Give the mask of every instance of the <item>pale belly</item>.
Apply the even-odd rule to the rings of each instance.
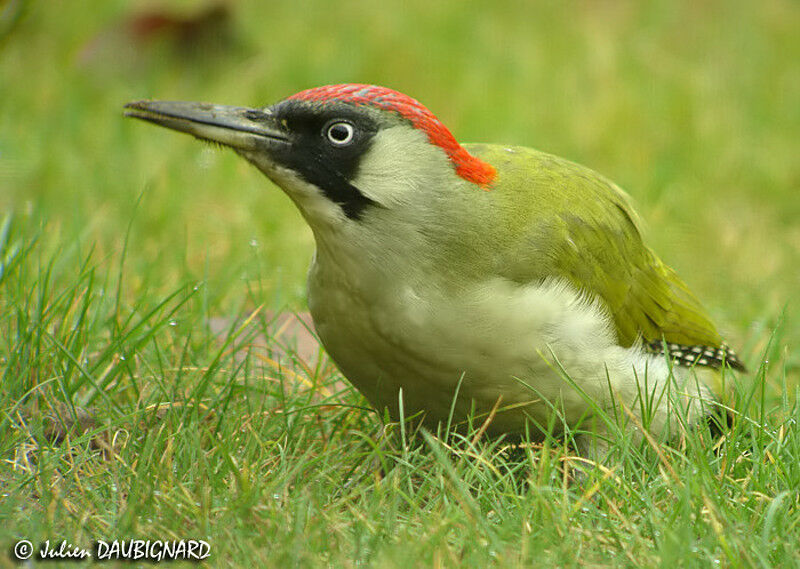
[[[394,419],[421,414],[429,426],[452,419],[455,424],[471,416],[479,423],[497,406],[497,412],[489,426],[489,433],[524,432],[527,421],[546,425],[554,407],[563,411],[566,422],[575,423],[592,408],[587,396],[602,407],[610,400],[609,379],[616,396],[635,397],[635,368],[659,370],[659,362],[637,350],[618,347],[604,311],[559,282],[525,286],[497,279],[445,296],[434,291],[386,283],[378,293],[366,295],[332,278],[321,279],[313,267],[309,277],[309,306],[321,341],[346,378],[379,410],[386,408]]]

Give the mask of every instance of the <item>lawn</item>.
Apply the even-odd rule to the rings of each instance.
[[[513,566],[800,567],[800,409],[800,324],[794,304],[800,284],[800,8],[792,0],[684,2],[409,2],[238,1],[202,19],[203,1],[44,2],[12,0],[0,3],[0,520],[0,567],[10,563],[17,540],[67,542],[88,549],[98,539],[203,539],[211,546],[208,566],[461,567]],[[476,433],[436,437],[394,425],[382,431],[380,418],[340,376],[303,324],[305,274],[313,249],[312,235],[289,200],[243,159],[187,137],[122,117],[122,104],[143,97],[257,106],[268,104],[304,88],[341,81],[385,84],[422,100],[462,141],[501,142],[535,147],[588,165],[628,189],[646,223],[647,242],[689,283],[750,369],[732,389],[739,420],[717,446],[704,432],[690,432],[676,448],[619,438],[616,464],[571,483],[572,451],[563,439],[516,451]]]

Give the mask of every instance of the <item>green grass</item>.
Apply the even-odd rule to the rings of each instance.
[[[787,567],[800,565],[799,323],[792,305],[800,285],[800,104],[799,8],[791,1],[689,3],[497,2],[485,5],[414,0],[395,7],[373,2],[309,2],[236,2],[229,42],[202,50],[179,49],[167,36],[128,49],[120,21],[149,2],[74,3],[54,9],[46,2],[17,2],[22,16],[0,24],[0,211],[0,548],[6,553],[17,539],[68,540],[80,546],[115,538],[199,538],[211,543],[213,566],[530,566]],[[702,432],[687,433],[682,450],[617,440],[619,463],[611,472],[593,471],[582,484],[567,484],[563,470],[571,454],[562,440],[509,455],[496,440],[381,434],[379,419],[325,361],[290,359],[269,317],[276,310],[304,310],[304,274],[314,245],[310,233],[288,199],[243,161],[182,136],[121,118],[122,103],[146,97],[263,105],[310,86],[347,80],[385,84],[423,100],[463,140],[505,142],[537,147],[591,166],[630,190],[648,227],[648,241],[693,287],[752,370],[734,390],[742,419],[716,452]],[[86,430],[62,431],[87,408],[96,415]],[[162,3],[181,13],[197,11],[194,2]]]

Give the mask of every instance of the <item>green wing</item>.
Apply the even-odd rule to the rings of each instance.
[[[492,190],[493,198],[504,202],[505,217],[512,212],[506,238],[517,243],[510,248],[518,254],[506,264],[507,277],[522,282],[553,277],[565,279],[581,290],[603,302],[612,316],[620,344],[628,347],[640,338],[647,343],[666,341],[684,346],[704,346],[720,348],[722,340],[703,307],[679,277],[643,244],[634,213],[624,192],[595,172],[566,160],[525,148],[508,148],[486,145],[470,145],[469,150],[497,167],[498,177]]]
[[[653,252],[642,243],[641,235],[633,222],[626,204],[620,202],[616,212],[611,212],[609,217],[590,226],[586,221],[566,213],[560,217],[557,230],[569,245],[575,244],[571,254],[555,263],[555,274],[571,282],[577,287],[604,302],[614,320],[619,341],[624,346],[629,346],[639,338],[649,343],[662,340],[686,346],[697,345],[715,347],[721,346],[721,338],[700,303],[674,271],[658,259]]]

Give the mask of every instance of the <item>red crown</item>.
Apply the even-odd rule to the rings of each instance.
[[[484,188],[488,187],[497,175],[494,167],[468,153],[456,140],[452,134],[437,117],[415,99],[396,91],[384,87],[364,84],[340,84],[318,87],[302,91],[288,98],[294,100],[324,102],[331,101],[340,101],[356,105],[370,106],[397,113],[409,121],[415,127],[425,132],[431,143],[437,145],[447,153],[459,176]]]

